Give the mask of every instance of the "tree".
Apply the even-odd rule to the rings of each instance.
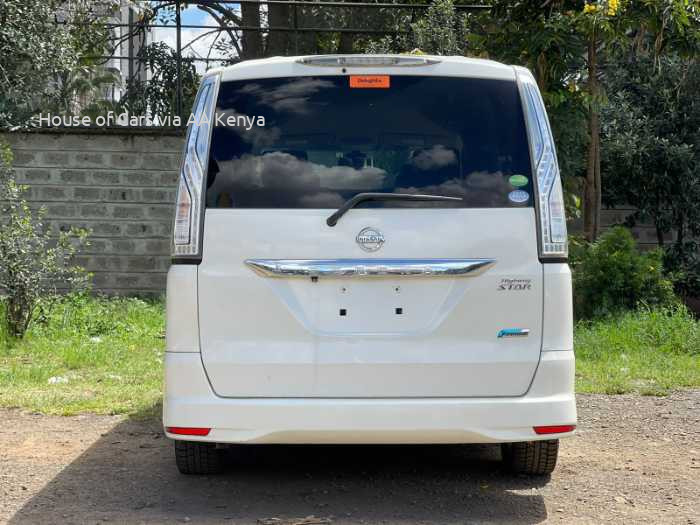
[[[58,298],[57,285],[69,290],[79,290],[87,285],[89,276],[84,270],[71,262],[79,249],[87,243],[87,231],[75,229],[65,232],[59,232],[56,236],[42,223],[46,212],[43,208],[37,213],[33,212],[23,196],[26,188],[17,184],[11,166],[12,156],[8,146],[0,142],[0,222],[0,288],[3,294],[4,317],[5,333],[12,337],[21,338],[43,310]]]
[[[577,23],[581,1],[517,2],[494,0],[490,12],[469,15],[468,50],[469,54],[527,67],[533,72],[546,105],[554,135],[565,194],[567,213],[570,217],[579,215],[581,199],[579,198],[585,174],[585,150],[588,140],[585,130],[587,116],[586,105],[587,97],[580,80],[585,61],[585,42],[577,28]]]
[[[601,229],[600,218],[602,203],[602,190],[600,136],[600,107],[602,103],[602,95],[599,82],[601,51],[611,44],[619,35],[622,28],[620,4],[619,0],[605,0],[607,1],[586,3],[578,20],[578,28],[584,37],[586,45],[586,88],[588,99],[588,116],[587,120],[588,138],[586,161],[586,172],[584,188],[584,201],[583,226],[585,238],[589,241],[595,241]]]
[[[658,61],[663,51],[697,50],[697,44],[700,40],[700,5],[686,0],[646,0],[639,2],[628,2],[620,0],[598,0],[585,4],[578,25],[587,42],[586,87],[588,98],[588,142],[586,180],[584,198],[584,234],[589,241],[594,240],[600,232],[600,214],[604,189],[601,168],[601,131],[600,112],[607,104],[605,88],[605,78],[615,71],[615,67],[622,65],[616,59],[631,50],[634,55],[644,51]],[[649,53],[650,46],[654,51]]]
[[[376,41],[369,41],[366,51],[370,53],[403,53],[413,50],[428,54],[441,55],[466,55],[468,47],[468,16],[457,11],[453,0],[436,0],[417,21],[412,21],[411,15],[407,13],[400,14],[393,22],[395,35],[391,36],[386,36]],[[407,27],[408,31],[403,32]]]
[[[649,222],[655,227],[658,245],[667,248],[666,264],[671,271],[698,274],[697,242],[692,238],[700,236],[700,121],[700,102],[696,93],[700,82],[700,62],[695,58],[685,58],[675,55],[657,57],[635,55],[618,61],[606,80],[611,102],[603,109],[603,131],[602,135],[603,169],[605,174],[604,203],[610,206],[634,204],[636,210],[628,219],[628,224],[633,225],[639,222]],[[682,285],[688,294],[700,293],[700,280],[691,286],[685,277]],[[674,232],[675,237],[670,246],[666,246],[666,241]]]
[[[583,193],[584,232],[590,241],[597,236],[599,226],[601,181],[599,165],[599,108],[603,98],[598,85],[600,60],[599,53],[616,34],[616,23],[620,13],[618,0],[608,0],[590,3],[578,1],[559,0],[540,3],[495,1],[491,13],[480,18],[474,39],[487,55],[497,60],[524,65],[532,70],[547,106],[555,137],[564,186],[567,191],[567,206],[569,213],[578,214],[578,200],[576,193]]]
[[[458,13],[452,0],[436,0],[419,20],[411,24],[411,31],[410,36],[413,42],[413,46],[427,53],[442,55],[466,55],[467,47],[468,20],[467,15]]]
[[[655,227],[659,246],[664,246],[664,237],[672,231],[676,232],[676,243],[682,243],[691,235],[700,235],[700,156],[700,103],[697,99],[697,87],[700,83],[700,64],[697,60],[671,56],[660,58],[657,63],[652,57],[642,57],[616,62],[615,74],[610,74],[606,81],[610,96],[610,103],[605,107],[603,137],[605,170],[606,174],[605,203],[612,206],[632,204],[637,208],[630,220],[651,222]]]
[[[67,28],[54,22],[55,11],[62,3],[56,0],[39,1],[13,0],[3,0],[0,4],[0,127],[13,127],[24,123],[39,110],[47,107],[55,101],[56,93],[51,84],[59,72],[71,68],[77,59],[76,51],[71,45],[71,38]]]
[[[104,0],[99,3],[100,13],[94,12],[95,2],[88,0],[74,0],[67,2],[57,0],[37,1],[3,0],[0,4],[0,127],[28,126],[31,117],[42,111],[60,114],[79,114],[88,111],[97,112],[104,101],[102,95],[103,86],[116,83],[119,78],[103,66],[102,61],[94,57],[107,54],[111,31],[104,24],[118,5],[118,0]]]
[[[138,51],[138,59],[144,63],[151,73],[149,80],[143,81],[133,78],[128,80],[125,95],[119,104],[119,110],[124,109],[133,115],[148,115],[163,117],[170,115],[177,115],[177,99],[178,79],[177,56],[175,51],[163,42],[155,42]],[[182,90],[182,108],[185,115],[179,115],[185,119],[193,105],[200,79],[198,75],[192,58],[182,58],[180,68],[180,86]]]
[[[278,3],[268,4],[264,10],[259,2],[246,2],[237,7],[231,3],[206,0],[181,1],[181,9],[194,7],[208,14],[220,27],[205,31],[205,34],[218,34],[211,47],[227,57],[225,61],[230,63],[269,56],[288,55],[294,53],[307,54],[333,50],[338,44],[348,50],[353,46],[350,33],[343,33],[339,43],[334,41],[334,36],[331,32],[291,31],[295,27],[324,29],[337,24],[344,25],[356,10],[344,10],[341,6],[333,11],[317,6],[314,2],[293,6]],[[143,7],[144,16],[143,23],[155,21],[173,23],[175,7],[174,2],[154,3],[141,0],[138,4]],[[360,19],[359,23],[368,25],[370,18]]]
[[[636,207],[636,211],[628,220],[629,224],[647,220],[655,226],[658,245],[666,248],[665,265],[673,275],[677,292],[684,296],[700,296],[700,266],[697,238],[700,233],[700,173],[700,109],[697,96],[700,74],[697,56],[700,51],[700,4],[680,0],[650,1],[639,3],[627,16],[631,21],[624,44],[611,51],[611,66],[603,81],[611,101],[603,109],[604,117],[602,143],[603,158],[604,202],[609,205],[629,204]],[[668,245],[671,234],[675,234],[675,240]]]
[[[681,44],[691,49],[700,27],[697,3],[684,0],[644,0],[636,2],[621,0],[557,0],[536,2],[493,0],[491,13],[475,18],[470,39],[482,53],[497,60],[525,65],[533,71],[543,94],[555,135],[565,188],[583,191],[584,232],[588,240],[594,240],[599,233],[603,180],[600,164],[600,112],[606,101],[604,77],[609,70],[608,60],[624,49],[651,41],[654,49],[677,49]],[[572,183],[572,176],[579,177],[583,184]]]
[[[54,81],[56,97],[49,109],[57,114],[74,115],[89,115],[94,117],[110,109],[114,109],[114,104],[103,96],[105,88],[120,83],[119,73],[104,66],[105,60],[100,57],[109,55],[112,34],[107,24],[110,16],[115,14],[120,6],[118,0],[102,0],[99,4],[99,12],[95,12],[95,2],[91,0],[73,0],[69,3],[63,3],[59,9],[61,19],[65,20],[69,38],[69,46],[75,54],[75,61],[57,72]]]

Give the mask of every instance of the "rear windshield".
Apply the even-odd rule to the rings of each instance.
[[[462,201],[407,203],[403,201],[369,202],[363,206],[513,207],[532,206],[530,158],[523,116],[516,84],[510,81],[416,76],[369,77],[325,76],[263,79],[222,82],[219,90],[208,171],[206,203],[209,208],[336,208],[359,192],[390,192],[460,197]]]

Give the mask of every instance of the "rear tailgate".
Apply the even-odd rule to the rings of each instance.
[[[224,397],[438,397],[517,396],[526,392],[539,362],[543,308],[542,267],[538,257],[530,155],[518,90],[512,68],[488,64],[467,78],[468,70],[442,65],[389,68],[375,87],[353,88],[352,78],[362,69],[322,74],[314,67],[304,76],[305,66],[287,64],[279,70],[297,75],[276,77],[266,68],[264,77],[221,81],[216,114],[256,121],[262,114],[265,125],[214,127],[208,172],[202,260],[198,272],[199,314],[202,360],[214,390]],[[395,207],[394,202],[349,210],[333,228],[326,225],[326,218],[359,191],[459,196],[459,204],[426,203],[416,207]],[[418,258],[423,261],[484,259],[492,262],[484,271],[455,275],[371,275],[372,260],[381,265],[399,265]],[[275,268],[340,260],[347,270],[344,275],[264,274],[245,262],[260,259]],[[243,64],[239,70],[252,75],[256,66]]]
[[[419,397],[513,396],[525,393],[539,361],[542,317],[542,270],[537,258],[533,208],[502,210],[353,210],[331,230],[323,222],[331,210],[207,210],[205,225],[205,255],[199,270],[200,324],[203,363],[214,388],[221,397]],[[276,278],[259,275],[243,262],[248,259],[380,259],[361,250],[355,240],[357,233],[370,223],[387,238],[380,257],[399,260],[425,258],[426,253],[438,258],[487,258],[496,262],[482,274],[474,276],[444,277],[433,276],[381,277],[361,276],[308,278],[293,276]],[[530,331],[525,337],[498,337],[501,331],[516,328]],[[503,223],[509,224],[505,241]]]

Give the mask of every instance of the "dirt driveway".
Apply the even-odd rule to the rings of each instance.
[[[499,450],[488,446],[458,447],[275,447],[246,449],[227,474],[217,477],[183,477],[176,472],[170,443],[162,436],[158,422],[92,415],[66,418],[35,415],[9,410],[0,410],[0,523],[159,523],[163,522],[288,524],[295,523],[527,523],[554,522],[598,523],[602,522],[699,523],[700,504],[700,391],[678,393],[666,398],[630,396],[579,396],[580,430],[577,436],[564,441],[558,467],[550,481],[510,476],[498,471]]]

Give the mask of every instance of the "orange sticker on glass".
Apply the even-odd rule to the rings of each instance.
[[[383,88],[385,89],[390,87],[390,75],[350,75],[350,88]]]

